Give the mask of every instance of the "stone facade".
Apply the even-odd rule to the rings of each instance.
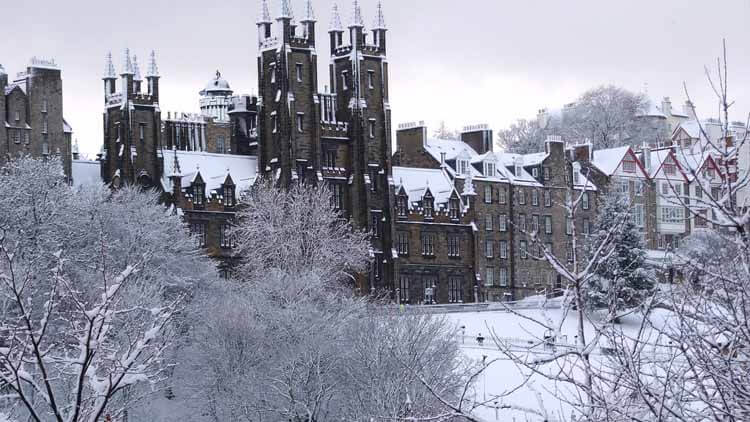
[[[71,179],[72,146],[71,142],[72,130],[63,117],[62,83],[61,71],[54,61],[32,58],[30,65],[11,82],[1,65],[0,68],[0,107],[0,115],[4,124],[0,131],[0,163],[24,154],[34,157],[57,157],[61,159],[66,176]]]

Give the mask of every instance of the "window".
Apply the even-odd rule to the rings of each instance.
[[[506,214],[500,214],[498,220],[498,227],[499,231],[504,232],[508,231],[507,230],[507,218]]]
[[[41,112],[43,113],[47,113],[48,111],[48,101],[47,99],[43,99],[41,106]]]
[[[517,224],[519,231],[523,232],[526,231],[526,218],[525,214],[519,214],[517,218]]]
[[[276,83],[276,68],[275,63],[271,63],[270,66],[271,79],[271,83],[274,84]]]
[[[494,253],[493,242],[492,240],[486,240],[485,243],[485,257],[488,258],[492,258],[494,257]]]
[[[664,171],[666,175],[675,175],[676,173],[676,166],[673,164],[664,164]]]
[[[545,242],[545,248],[546,250],[550,255],[554,255],[554,250],[553,245],[551,242],[547,242],[546,244]]]
[[[19,144],[21,143],[21,131],[19,130],[13,130],[11,133],[14,140],[14,143]]]
[[[45,155],[49,155],[49,145],[47,142],[43,142],[42,147],[42,154]]]
[[[486,185],[484,189],[484,202],[488,204],[492,203],[492,188],[490,185]]]
[[[18,111],[15,111],[15,121],[18,122],[20,121],[20,111],[16,110]]]
[[[660,207],[660,217],[662,223],[671,224],[676,224],[683,223],[685,216],[684,212],[684,208],[680,207]]]
[[[326,167],[332,168],[336,168],[337,151],[333,150],[327,150],[325,154],[325,161]]]
[[[398,215],[399,217],[403,217],[407,216],[407,211],[408,197],[403,195],[397,198],[397,209]]]
[[[573,229],[574,223],[572,219],[570,218],[566,218],[566,234],[568,235],[572,235],[573,233]]]
[[[460,215],[460,203],[458,199],[456,198],[452,198],[449,202],[449,215],[451,219],[455,220],[459,219]]]
[[[297,82],[301,82],[303,81],[302,76],[302,71],[303,67],[302,63],[297,63],[296,66],[296,76]]]
[[[636,171],[636,165],[635,161],[625,160],[627,161],[623,161],[623,172],[628,173],[635,173]]]
[[[469,172],[469,162],[466,160],[457,160],[457,163],[458,173],[463,175],[467,175]]]
[[[486,275],[485,284],[488,288],[494,285],[494,268],[490,267],[486,268]]]
[[[582,228],[583,234],[585,235],[589,235],[590,233],[590,223],[589,219],[583,219]]]
[[[644,206],[641,204],[636,204],[633,209],[633,213],[632,215],[633,219],[633,223],[638,227],[644,227]]]
[[[433,218],[434,206],[434,200],[431,195],[427,194],[424,198],[423,201],[424,205],[423,209],[424,213],[424,217],[429,219]]]
[[[277,117],[275,112],[273,112],[271,117],[272,125],[272,131],[273,133],[277,133],[278,127],[278,122]]]
[[[507,259],[508,257],[508,245],[507,241],[500,241],[499,246],[500,248],[499,253],[499,257],[502,259]]]
[[[380,214],[375,213],[371,213],[371,222],[370,229],[373,235],[373,237],[377,238],[381,236],[380,229],[380,222],[381,218]]]
[[[630,188],[628,180],[624,179],[620,179],[617,181],[618,185],[618,189],[619,193],[626,195],[630,195]]]
[[[370,70],[369,72],[368,70],[368,85],[369,89],[374,89],[374,71]]]
[[[375,280],[380,280],[382,273],[382,255],[380,254],[376,254],[374,260],[372,264],[372,278]]]
[[[29,131],[25,131],[23,134],[24,142],[25,145],[29,145],[30,141],[30,135]]]
[[[699,210],[698,212],[698,216],[696,216],[695,221],[695,226],[698,227],[707,227],[707,210]]]
[[[573,248],[573,243],[572,241],[568,241],[566,245],[566,255],[568,262],[573,262],[573,255],[574,257]]]
[[[378,183],[379,177],[377,169],[371,169],[369,174],[370,180],[371,191],[373,192],[377,192],[378,190]]]
[[[434,234],[422,234],[422,255],[427,256],[434,256]]]
[[[224,201],[224,205],[228,207],[231,207],[235,205],[234,192],[234,186],[229,185],[225,185],[224,188],[224,196],[223,194]]]
[[[518,204],[520,205],[524,205],[526,204],[526,200],[525,191],[521,188],[519,188],[518,191]]]
[[[341,77],[342,81],[342,89],[344,90],[348,90],[348,81],[347,77],[348,73],[347,71],[342,71]]]
[[[580,173],[576,170],[574,168],[573,175],[573,181],[574,185],[580,185]]]
[[[42,129],[42,133],[44,134],[48,133],[48,119],[46,115],[43,116]]]
[[[218,137],[217,140],[217,153],[221,154],[225,154],[226,152],[225,141],[223,137]]]
[[[401,276],[399,282],[399,286],[400,290],[399,291],[400,299],[401,303],[409,303],[410,299],[409,291],[410,287],[409,278],[405,276]]]
[[[448,234],[448,257],[460,257],[460,245],[459,236],[454,234]]]
[[[220,244],[221,248],[226,249],[231,249],[235,247],[233,237],[230,232],[230,226],[227,224],[222,224],[220,230]]]
[[[665,182],[663,183],[662,184],[662,195],[667,195],[669,194],[671,190],[669,182]]]
[[[643,196],[644,186],[644,185],[643,181],[638,180],[636,181],[635,182],[635,195],[641,197],[639,196]]]
[[[406,256],[409,254],[409,232],[397,232],[397,250],[399,255]]]
[[[695,188],[695,197],[699,199],[702,199],[703,195],[703,190],[700,184],[697,184]]]
[[[508,274],[508,269],[506,268],[500,268],[499,271],[499,285],[502,287],[506,287],[509,285]]]
[[[483,174],[487,177],[494,177],[495,175],[495,163],[490,162],[486,162],[484,166],[485,174]]]
[[[545,233],[548,234],[552,234],[552,217],[550,216],[544,216]]]
[[[296,118],[297,133],[303,133],[304,131],[304,114],[302,113],[297,113]]]
[[[545,207],[551,207],[552,205],[551,199],[551,195],[549,190],[545,190],[544,193],[544,203]]]
[[[537,233],[539,230],[539,224],[540,220],[538,215],[532,215],[532,221],[531,228],[532,232]]]
[[[343,186],[339,184],[332,184],[332,191],[331,204],[334,209],[338,211],[343,209]]]
[[[145,124],[139,124],[139,138],[140,142],[144,142],[145,138]]]
[[[205,185],[198,183],[193,186],[193,201],[194,205],[203,205],[205,198]]]
[[[505,204],[507,203],[507,193],[505,187],[500,187],[498,190],[499,199],[499,203],[504,205]]]
[[[538,178],[539,174],[539,171],[537,167],[534,167],[532,170],[532,175],[534,178]]]
[[[528,259],[528,246],[527,241],[523,240],[522,239],[519,243],[519,247],[520,255],[521,259]]]
[[[486,231],[492,231],[493,229],[493,219],[492,215],[485,215],[485,227]]]
[[[203,222],[197,222],[192,224],[191,225],[191,233],[196,239],[198,247],[206,247],[206,229],[205,231],[206,224]]]
[[[458,277],[451,277],[449,280],[449,303],[463,303],[463,280]]]
[[[370,119],[369,122],[369,136],[372,140],[373,139],[375,138],[376,128],[376,120],[374,119]]]
[[[538,206],[539,204],[539,193],[537,189],[533,189],[532,192],[532,205],[534,206]]]
[[[584,192],[582,195],[582,206],[584,210],[589,210],[590,205],[589,200],[589,194],[588,192]]]
[[[543,170],[543,176],[544,180],[549,181],[551,178],[551,172],[549,167],[544,167]]]

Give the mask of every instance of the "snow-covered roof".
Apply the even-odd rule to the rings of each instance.
[[[609,176],[613,175],[617,169],[630,148],[629,146],[620,147],[594,151],[592,162],[596,167],[606,175]]]
[[[63,120],[63,125],[64,133],[71,133],[73,132],[72,128],[69,124],[64,118]]]
[[[663,148],[650,151],[650,168],[648,169],[649,173],[649,177],[653,178],[660,170],[665,160],[671,155],[672,149],[670,148]]]
[[[75,187],[97,185],[103,184],[100,171],[101,167],[99,161],[81,160],[72,160],[72,170],[73,186]]]
[[[667,116],[657,104],[655,101],[649,101],[649,108],[643,113],[639,115],[642,117],[654,117],[667,119]]]
[[[455,189],[454,184],[442,169],[431,169],[407,167],[393,167],[393,178],[397,186],[402,186],[409,196],[409,204],[421,201],[428,188],[431,193],[436,204],[447,203]]]
[[[199,172],[206,185],[206,192],[220,188],[229,173],[238,192],[248,189],[255,181],[257,177],[257,157],[253,156],[218,154],[203,152],[163,150],[164,162],[163,186],[172,186],[168,176],[174,174],[174,158],[176,153],[182,176],[182,187],[188,187]]]
[[[471,159],[475,158],[478,154],[467,143],[457,140],[447,140],[431,138],[425,140],[425,150],[433,156],[436,160],[440,161],[442,152],[446,154],[446,160],[455,160],[460,154],[464,153],[468,154]]]
[[[5,95],[9,95],[13,90],[17,88],[20,89],[25,95],[25,83],[12,83],[14,84],[10,84],[5,87],[4,92]]]
[[[226,80],[221,77],[221,74],[217,69],[215,77],[210,80],[206,85],[204,89],[200,93],[200,95],[207,95],[215,93],[223,94],[221,93],[227,93],[231,94],[232,91],[229,84]]]

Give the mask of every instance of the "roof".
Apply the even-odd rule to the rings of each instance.
[[[432,169],[405,167],[393,167],[393,178],[397,186],[402,186],[409,196],[409,204],[421,201],[428,188],[435,200],[436,204],[443,203],[447,203],[455,190],[454,184],[442,169]]]
[[[467,143],[457,140],[446,140],[433,138],[425,139],[425,150],[433,156],[436,160],[440,161],[442,152],[446,154],[446,160],[454,160],[463,152],[467,153],[472,160],[479,155]]]
[[[645,117],[655,117],[662,118],[666,119],[668,117],[666,115],[658,105],[653,101],[649,101],[649,108],[647,111],[640,115],[640,116]]]
[[[629,145],[621,147],[593,151],[592,163],[601,171],[606,175],[609,176],[613,175],[630,149]]]
[[[206,85],[204,89],[199,93],[202,95],[207,95],[213,93],[218,94],[227,93],[231,94],[232,92],[229,84],[226,80],[221,77],[221,73],[217,70],[215,77],[210,80]]]
[[[73,186],[75,187],[97,185],[103,184],[103,180],[101,178],[101,166],[98,161],[82,160],[72,160],[72,170]]]
[[[203,152],[163,150],[164,161],[163,186],[172,186],[168,176],[174,174],[174,158],[176,154],[182,177],[181,187],[189,186],[199,172],[206,185],[207,192],[220,188],[225,181],[228,174],[230,174],[238,192],[248,189],[255,181],[257,177],[257,157],[240,155],[218,154]]]
[[[73,132],[72,128],[67,121],[63,118],[63,125],[64,133],[71,133]]]
[[[5,95],[9,95],[12,91],[16,89],[20,89],[22,93],[26,94],[25,89],[25,84],[23,83],[12,83],[14,84],[10,84],[5,87],[4,92]]]

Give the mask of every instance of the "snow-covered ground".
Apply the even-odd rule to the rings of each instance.
[[[562,388],[570,394],[570,386],[554,383],[538,375],[532,376],[526,384],[522,385],[529,371],[519,367],[498,350],[491,337],[491,332],[501,340],[511,345],[519,355],[534,357],[552,354],[552,347],[541,344],[547,332],[545,328],[527,319],[506,310],[499,311],[454,313],[445,314],[446,318],[456,323],[464,334],[462,338],[463,348],[467,358],[480,362],[484,359],[491,361],[497,359],[478,380],[478,398],[490,398],[508,393],[506,397],[498,401],[497,405],[509,405],[535,409],[544,408],[548,412],[547,421],[561,420],[563,415],[569,420],[572,408],[554,397],[553,390]],[[542,421],[544,417],[531,415],[519,410],[498,410],[488,407],[475,412],[488,420],[515,421]],[[562,338],[555,340],[558,348],[574,344],[577,331],[578,318],[576,313],[570,312],[562,325]],[[559,322],[563,316],[563,309],[529,309],[516,311],[521,315],[538,320]],[[639,314],[632,314],[622,319],[620,326],[624,334],[635,335],[642,321]],[[593,331],[591,323],[585,320],[585,330],[588,337]],[[476,339],[480,335],[485,338],[483,345],[479,345]],[[601,349],[593,355],[601,357]]]

